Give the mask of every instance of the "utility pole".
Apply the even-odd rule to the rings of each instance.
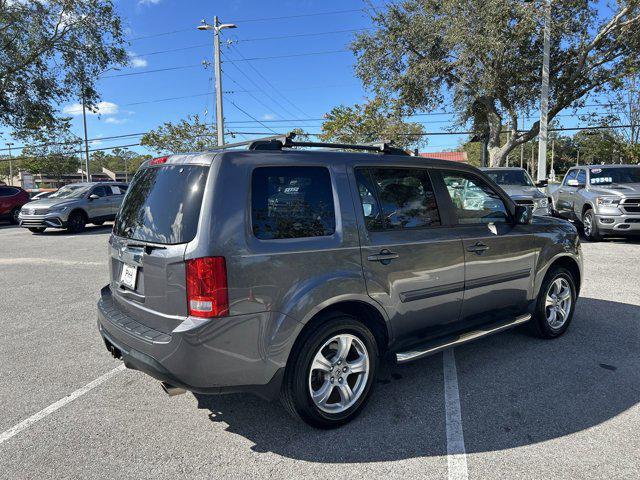
[[[579,164],[580,155],[580,151],[578,148],[577,153],[576,166],[580,165]]]
[[[87,180],[89,182],[91,182],[91,176],[89,168],[89,153],[88,142],[87,129],[86,112],[84,94],[83,90],[82,101],[82,109],[83,117],[84,133],[85,155],[85,164]]]
[[[554,164],[555,144],[555,139],[553,139],[552,142],[552,150],[551,159],[550,174],[551,178],[555,180]]]
[[[547,137],[548,110],[549,98],[549,72],[550,54],[551,0],[546,0],[544,11],[544,32],[543,55],[542,80],[541,90],[540,113],[540,124],[537,181],[546,180],[546,159]]]
[[[9,142],[5,145],[7,145],[9,153],[9,181],[11,186],[13,186],[13,176],[12,159],[12,155],[11,148],[14,144],[10,142]]]
[[[217,16],[214,16],[214,25],[208,25],[204,19],[203,19],[197,30],[214,30],[214,61],[216,92],[215,98],[216,116],[216,122],[217,142],[218,146],[224,146],[224,121],[223,110],[222,87],[220,49],[220,30],[227,28],[237,28],[236,24],[221,24]]]
[[[524,143],[520,145],[520,168],[523,168],[524,162]]]

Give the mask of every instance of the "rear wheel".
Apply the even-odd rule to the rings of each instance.
[[[570,272],[563,268],[557,267],[549,271],[545,277],[539,293],[533,318],[529,323],[534,334],[542,338],[556,338],[563,334],[568,328],[573,317],[577,295],[575,280]]]
[[[19,219],[18,219],[21,207],[17,207],[10,211],[10,223],[15,225],[19,223]]]
[[[86,218],[83,212],[77,211],[70,214],[67,224],[67,230],[72,233],[79,233],[85,230],[86,222]]]
[[[29,227],[28,230],[33,233],[39,233],[37,234],[43,233],[46,229],[46,227]]]
[[[332,317],[317,328],[305,333],[292,353],[283,384],[282,402],[292,415],[301,419],[313,427],[326,429],[340,426],[355,418],[366,404],[376,375],[378,363],[378,349],[376,341],[371,331],[352,316],[340,314]]]
[[[602,239],[593,210],[589,208],[583,215],[582,223],[583,229],[583,233],[586,239],[590,241],[598,241]]]

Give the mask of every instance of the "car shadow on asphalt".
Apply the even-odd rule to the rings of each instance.
[[[64,229],[48,229],[41,233],[34,233],[34,236],[49,236],[53,237],[58,236],[86,236],[109,233],[113,229],[113,224],[107,223],[99,226],[97,225],[87,225],[84,231],[79,233],[73,233],[68,231]]]
[[[582,297],[576,307],[576,315],[569,331],[559,339],[543,340],[532,337],[523,329],[513,330],[455,349],[465,442],[467,453],[502,450],[533,444],[580,432],[613,419],[640,402],[640,359],[636,351],[640,334],[640,306]],[[308,461],[333,463],[352,462],[376,462],[430,456],[446,455],[446,435],[442,367],[442,356],[439,354],[405,366],[384,365],[370,403],[361,415],[351,423],[336,430],[319,431],[293,420],[278,403],[269,403],[248,395],[211,396],[196,394],[199,408],[208,409],[211,422],[226,424],[226,430],[245,437],[254,444],[253,450]]]

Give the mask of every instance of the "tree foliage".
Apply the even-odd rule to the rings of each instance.
[[[83,97],[90,108],[96,105],[99,97],[94,83],[107,68],[127,62],[121,22],[110,0],[0,0],[0,124],[12,128],[18,136],[29,136],[33,130],[45,126],[50,127],[56,122],[58,105],[63,102]]]
[[[159,154],[168,153],[176,153],[195,152],[207,150],[217,146],[215,126],[202,122],[197,114],[181,120],[177,123],[167,122],[156,129],[149,132],[142,137],[141,141],[141,145],[146,146]]]
[[[401,0],[380,11],[370,4],[376,30],[359,34],[351,46],[357,58],[356,73],[378,96],[391,98],[401,107],[411,111],[440,109],[444,103],[456,111],[459,125],[471,124],[477,133],[488,137],[491,165],[499,165],[513,149],[535,137],[539,130],[538,121],[527,131],[518,131],[524,115],[536,108],[539,96],[542,55],[543,8],[544,0],[525,2],[518,0]],[[589,94],[614,88],[640,65],[640,7],[637,1],[621,1],[604,7],[600,3],[571,0],[553,0],[552,5],[549,120],[566,108],[576,106]],[[509,142],[500,145],[500,127],[508,122],[513,131]]]
[[[42,128],[32,133],[33,143],[24,147],[21,154],[21,168],[34,174],[46,174],[58,178],[62,175],[77,172],[81,164],[81,157],[80,148],[83,141],[70,132],[70,123],[67,119],[50,128]]]
[[[130,176],[136,172],[141,163],[150,157],[149,155],[141,155],[125,148],[115,148],[109,152],[101,150],[92,152],[90,159],[90,169],[92,173],[101,173],[103,168],[105,168],[113,172],[122,172],[126,171]]]
[[[334,141],[340,143],[369,143],[379,141],[393,141],[394,145],[403,148],[425,144],[425,138],[422,134],[424,130],[421,124],[405,121],[399,111],[388,108],[380,97],[362,104],[356,104],[352,106],[341,105],[333,108],[325,117],[321,130],[320,138],[325,141]]]

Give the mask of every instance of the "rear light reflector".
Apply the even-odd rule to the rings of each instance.
[[[226,264],[224,257],[203,257],[186,261],[186,274],[187,296],[189,315],[206,318],[226,316],[229,312],[227,282]]]
[[[160,157],[152,159],[149,163],[150,166],[166,163],[169,157],[170,156],[162,156],[164,157]]]

